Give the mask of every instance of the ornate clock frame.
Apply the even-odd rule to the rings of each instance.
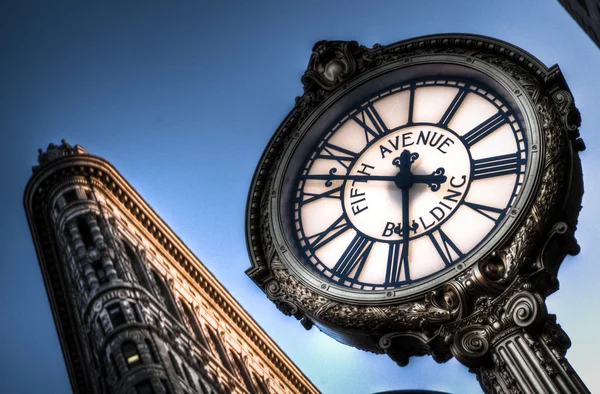
[[[589,392],[563,356],[570,345],[568,337],[545,308],[545,298],[558,289],[557,271],[566,254],[576,255],[580,249],[574,237],[583,191],[583,184],[578,152],[586,149],[579,135],[580,115],[558,66],[548,68],[530,54],[510,44],[489,37],[461,34],[446,34],[414,38],[384,46],[377,44],[368,49],[354,41],[321,41],[315,44],[307,69],[302,78],[304,93],[276,131],[262,155],[250,187],[246,215],[247,244],[252,266],[246,272],[284,314],[296,316],[307,330],[313,325],[341,342],[366,350],[387,354],[401,366],[406,365],[410,356],[430,354],[437,362],[444,362],[453,356],[476,373],[485,393],[528,392],[585,393]],[[389,299],[376,303],[351,302],[332,295],[325,284],[312,283],[286,264],[285,254],[290,252],[281,237],[275,210],[280,197],[278,168],[288,146],[301,138],[303,126],[317,118],[324,103],[335,101],[368,76],[396,67],[425,63],[440,57],[450,59],[452,63],[476,69],[485,69],[488,75],[511,81],[513,98],[524,97],[530,104],[525,115],[536,122],[542,132],[539,143],[530,147],[541,155],[542,169],[531,199],[524,210],[509,212],[517,217],[517,223],[498,246],[473,264],[459,268],[453,276],[444,275],[425,291],[398,296],[390,290]]]

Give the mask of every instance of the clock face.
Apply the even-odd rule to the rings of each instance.
[[[290,234],[299,258],[307,268],[327,281],[349,288],[371,291],[392,289],[417,283],[449,269],[466,260],[499,230],[520,197],[529,160],[529,141],[520,121],[523,115],[499,94],[480,82],[454,77],[431,77],[401,82],[356,101],[339,117],[326,125],[312,141],[292,175],[290,205]]]

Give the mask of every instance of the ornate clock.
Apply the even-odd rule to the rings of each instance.
[[[432,70],[427,77],[403,79],[365,97],[356,97],[344,112],[325,127],[316,124],[312,130],[319,137],[304,141],[292,155],[285,176],[293,185],[290,202],[284,191],[285,200],[281,200],[281,214],[292,224],[288,238],[296,257],[333,286],[341,286],[341,297],[351,288],[351,298],[377,298],[376,293],[385,298],[386,291],[399,289],[398,294],[435,276],[467,266],[492,247],[512,225],[525,204],[539,173],[539,153],[530,149],[538,144],[537,124],[522,125],[523,115],[517,103],[502,90],[503,95],[482,82],[460,77],[468,71],[455,66],[452,75],[448,69],[441,75]],[[420,71],[407,69],[402,75]]]
[[[509,327],[539,327],[545,313],[543,298],[556,288],[556,272],[564,254],[578,251],[573,235],[581,194],[581,180],[576,148],[583,146],[577,132],[579,119],[570,94],[557,66],[549,69],[527,53],[508,44],[480,36],[444,35],[419,38],[369,49],[352,42],[317,42],[303,79],[305,93],[276,132],[261,159],[250,190],[247,213],[247,237],[252,266],[247,272],[283,312],[300,317],[307,328],[315,324],[323,331],[341,341],[363,349],[387,353],[403,366],[411,355],[431,354],[440,362],[453,355],[467,365],[480,368],[483,381],[502,373],[487,366],[496,332]]]

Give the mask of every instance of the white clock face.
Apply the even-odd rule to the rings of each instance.
[[[528,141],[515,112],[497,93],[477,82],[451,78],[432,78],[412,81],[389,88],[365,100],[332,124],[325,130],[296,175],[292,213],[295,241],[305,263],[325,278],[339,285],[365,290],[382,290],[400,287],[432,276],[464,260],[496,231],[520,194],[528,164]]]

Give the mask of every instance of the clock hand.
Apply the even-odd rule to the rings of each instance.
[[[394,181],[396,177],[392,176],[364,175],[334,175],[337,170],[335,167],[330,169],[329,175],[322,174],[312,175],[301,175],[299,179],[326,180],[325,184],[326,188],[332,186],[332,180],[357,180],[363,182],[367,182],[368,180],[389,181]]]
[[[406,186],[401,188],[402,192],[402,236],[403,240],[402,253],[402,257],[401,261],[405,262],[404,269],[405,267],[405,278],[410,277],[408,270],[408,264],[409,242],[410,235],[409,216],[409,192],[410,186]]]
[[[390,176],[368,175],[337,175],[315,174],[310,175],[304,175],[300,176],[300,179],[313,180],[352,180],[367,181],[371,180],[376,181],[395,181],[396,176]]]
[[[410,195],[409,190],[415,182],[415,178],[410,169],[413,162],[419,157],[418,153],[412,153],[408,150],[404,150],[401,155],[393,160],[393,164],[398,167],[400,171],[398,173],[395,177],[394,181],[397,187],[401,189],[402,193],[402,237],[403,241],[401,261],[405,262],[403,266],[405,271],[405,278],[411,277],[408,271],[408,262],[410,231],[411,229],[416,230],[417,226],[416,222],[413,226],[409,226],[409,211]]]
[[[348,174],[342,175],[333,175],[338,170],[335,168],[331,168],[328,174],[320,174],[302,175],[298,178],[306,180],[326,180],[325,186],[330,187],[333,180],[350,180],[366,182],[370,180],[373,181],[393,181],[397,187],[402,189],[405,187],[410,188],[413,184],[418,183],[427,184],[433,192],[439,190],[441,184],[445,182],[448,178],[444,175],[445,169],[441,167],[437,169],[430,175],[415,175],[410,170],[413,162],[419,157],[419,153],[412,153],[408,150],[404,150],[399,157],[394,158],[393,164],[401,170],[394,176],[377,175],[352,175]]]

